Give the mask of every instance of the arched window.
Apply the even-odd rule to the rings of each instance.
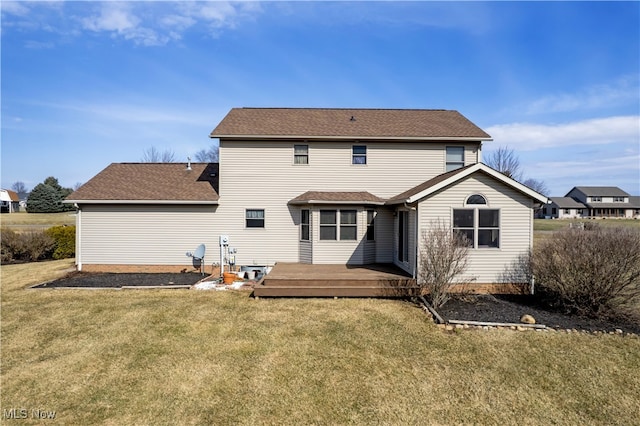
[[[487,208],[488,204],[487,200],[483,195],[477,194],[472,194],[466,199],[465,204],[466,208],[458,209],[453,209],[453,231],[464,235],[468,240],[469,246],[473,248],[500,248],[500,210]]]
[[[473,194],[467,198],[466,203],[468,205],[486,205],[487,203],[485,197],[479,194]]]

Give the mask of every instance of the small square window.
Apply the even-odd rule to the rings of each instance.
[[[245,214],[246,224],[246,228],[265,228],[265,215],[264,209],[247,209]]]
[[[367,163],[367,147],[363,145],[354,145],[352,148],[352,164],[362,165],[366,165]]]

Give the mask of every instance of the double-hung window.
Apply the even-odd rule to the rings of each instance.
[[[294,164],[298,165],[299,164],[308,164],[309,162],[309,146],[307,145],[294,145]]]
[[[357,240],[357,222],[356,218],[357,214],[356,210],[340,210],[340,240]]]
[[[320,210],[320,240],[337,240],[337,210]]]
[[[357,210],[320,210],[320,240],[357,240]]]
[[[265,213],[264,209],[247,209],[245,212],[245,220],[247,228],[265,228]]]
[[[448,172],[460,168],[464,166],[464,147],[458,146],[446,146],[446,172]]]
[[[364,145],[352,145],[352,164],[357,165],[367,165],[367,147]]]

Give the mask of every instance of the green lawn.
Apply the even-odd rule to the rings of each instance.
[[[640,416],[640,338],[505,331],[446,333],[435,327],[416,306],[402,301],[363,299],[250,299],[246,293],[179,290],[29,290],[28,286],[57,276],[74,264],[69,260],[33,264],[1,266],[1,305],[1,409],[22,408],[54,411],[59,424],[394,424],[635,424]],[[39,423],[31,418],[20,424]]]

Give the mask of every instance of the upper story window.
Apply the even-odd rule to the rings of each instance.
[[[613,202],[625,202],[625,197],[621,196],[614,196],[613,198]]]
[[[459,168],[464,167],[464,147],[454,146],[446,146],[446,172],[454,170]]]
[[[364,145],[352,145],[352,164],[357,165],[367,165],[367,147]]]
[[[246,228],[265,228],[265,213],[264,209],[247,209],[245,213]]]
[[[591,199],[592,202],[602,202],[602,197],[600,196],[592,196]]]
[[[308,145],[294,145],[294,164],[308,164],[309,162],[308,147],[309,149]]]

